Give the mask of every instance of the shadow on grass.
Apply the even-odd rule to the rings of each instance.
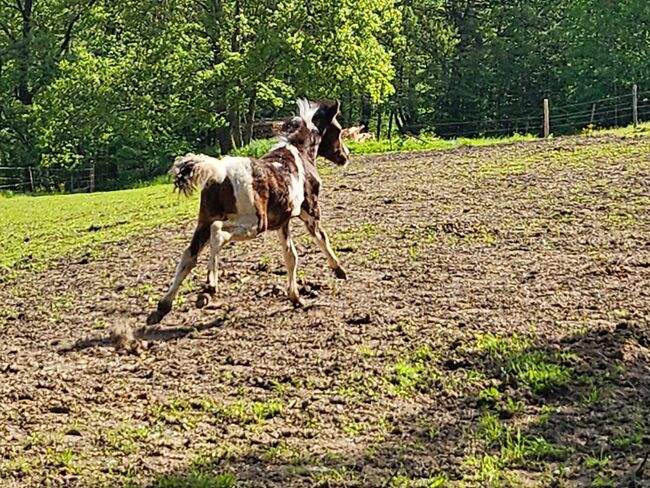
[[[473,344],[452,347],[441,360],[434,360],[438,373],[436,380],[413,391],[407,400],[412,407],[385,412],[386,429],[371,438],[340,433],[347,440],[334,452],[315,454],[312,449],[319,441],[299,429],[294,431],[292,440],[300,447],[290,452],[279,452],[282,441],[252,444],[242,451],[203,455],[184,470],[162,474],[145,487],[305,486],[558,486],[592,486],[635,487],[650,486],[650,467],[646,466],[650,437],[650,329],[647,324],[622,320],[616,328],[594,330],[565,337],[555,343],[541,343],[519,337],[476,336]],[[346,399],[342,412],[348,414],[368,406],[357,400]]]

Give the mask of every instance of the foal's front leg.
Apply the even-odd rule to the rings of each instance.
[[[341,265],[337,257],[331,247],[329,239],[326,232],[320,227],[320,220],[315,217],[303,209],[299,217],[305,224],[308,231],[315,241],[321,250],[326,256],[329,266],[334,272],[337,278],[342,279],[347,279],[347,274],[345,270]]]
[[[281,243],[286,266],[287,267],[288,285],[288,297],[293,304],[297,306],[303,306],[304,302],[300,299],[296,278],[297,263],[298,257],[296,250],[291,238],[289,227],[289,222],[286,222],[278,232],[278,235]]]
[[[195,231],[190,245],[185,249],[177,266],[175,275],[166,294],[159,300],[156,311],[152,312],[147,319],[147,324],[151,325],[159,323],[164,316],[168,314],[172,307],[173,301],[181,284],[190,272],[192,268],[196,266],[198,255],[205,245],[210,235],[210,229],[209,225],[199,223]]]

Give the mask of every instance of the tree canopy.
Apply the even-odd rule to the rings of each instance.
[[[541,101],[548,96],[555,105],[576,104],[628,94],[634,82],[645,88],[650,82],[650,4],[642,1],[550,0],[515,1],[470,0],[0,0],[0,166],[77,167],[95,165],[99,173],[151,175],[161,171],[178,152],[190,150],[224,154],[250,141],[255,120],[288,115],[297,96],[340,98],[343,102],[343,123],[370,123],[372,131],[385,132],[388,124],[403,132],[434,131],[440,135],[538,130]],[[605,102],[592,108],[607,116],[613,116]],[[572,118],[563,125],[571,129]]]

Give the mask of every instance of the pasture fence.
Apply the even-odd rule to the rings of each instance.
[[[416,124],[401,124],[394,113],[388,119],[391,128],[394,116],[403,132],[408,135],[421,129],[431,129],[440,137],[500,136],[514,133],[537,134],[543,137],[589,128],[603,128],[623,126],[631,124],[635,127],[643,120],[650,120],[650,91],[640,91],[635,83],[630,93],[556,106],[546,97],[543,102],[542,113],[510,117],[450,121],[444,120],[438,123]],[[9,191],[24,193],[63,192],[72,193],[114,189],[150,180],[161,175],[162,171],[149,168],[113,169],[101,168],[98,172],[94,165],[69,169],[34,166],[0,166],[0,192]]]
[[[0,191],[10,191],[30,193],[51,192],[67,192],[71,193],[86,192],[94,192],[96,188],[96,176],[94,167],[73,168],[69,169],[34,166],[0,166]]]
[[[636,127],[641,120],[650,120],[650,91],[640,92],[637,85],[633,85],[632,89],[629,93],[556,106],[552,102],[552,98],[545,98],[539,112],[535,113],[496,118],[492,117],[434,121],[421,124],[406,123],[393,114],[389,119],[389,127],[394,117],[403,131],[416,133],[421,130],[431,130],[441,137],[453,137],[496,136],[517,133],[537,134],[541,137],[547,137],[552,134],[565,134],[589,128],[603,128],[618,127],[632,124]]]

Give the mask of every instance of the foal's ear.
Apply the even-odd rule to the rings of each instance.
[[[321,102],[319,108],[314,115],[312,120],[321,134],[327,129],[339,112],[340,106],[340,102],[337,100],[333,101]]]

